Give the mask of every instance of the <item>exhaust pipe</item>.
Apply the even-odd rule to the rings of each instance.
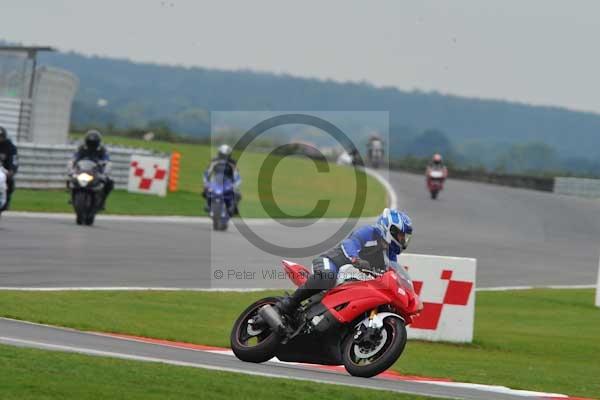
[[[259,316],[265,321],[274,332],[280,333],[285,331],[285,326],[282,319],[280,315],[275,308],[268,304],[260,308],[258,312]]]

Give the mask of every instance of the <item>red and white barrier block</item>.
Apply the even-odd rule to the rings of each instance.
[[[433,341],[471,342],[473,338],[475,302],[476,259],[409,254],[402,254],[399,259],[399,263],[406,268],[412,279],[416,291],[424,305],[422,312],[407,329],[409,338]]]
[[[169,171],[169,159],[157,157],[137,155],[132,155],[131,159],[128,182],[128,192],[151,194],[162,196],[166,196],[168,183]]]

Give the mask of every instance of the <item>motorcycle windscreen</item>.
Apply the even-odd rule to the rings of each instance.
[[[84,159],[79,161],[78,161],[75,166],[76,170],[80,172],[82,172],[95,173],[98,168],[98,164],[94,161],[88,159]]]

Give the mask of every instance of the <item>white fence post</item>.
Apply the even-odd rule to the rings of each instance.
[[[596,290],[596,294],[595,305],[598,307],[600,307],[600,258],[599,260],[598,277]]]

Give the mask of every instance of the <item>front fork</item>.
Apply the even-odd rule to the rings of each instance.
[[[377,309],[374,309],[370,311],[369,317],[368,328],[372,328],[375,327],[374,322],[375,317],[376,317],[378,312]]]
[[[369,314],[368,320],[367,324],[360,324],[356,327],[358,328],[354,336],[354,341],[367,341],[374,336],[378,334],[380,326],[377,326],[376,321],[376,317],[378,313],[378,309],[372,309]]]

